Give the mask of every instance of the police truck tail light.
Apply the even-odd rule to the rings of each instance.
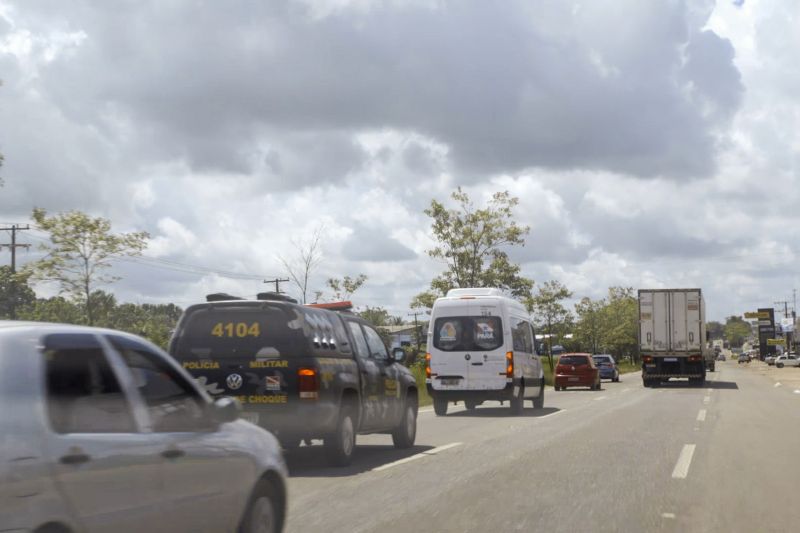
[[[319,383],[317,371],[315,369],[307,368],[300,368],[298,372],[299,398],[304,399],[318,399],[319,395]]]
[[[506,353],[506,375],[508,378],[512,378],[514,374],[513,352],[510,351]]]
[[[431,357],[430,353],[426,353],[425,358],[425,368],[426,378],[431,378],[432,376],[431,367],[430,365]]]
[[[644,363],[652,363],[653,361],[653,357],[651,356],[643,356],[642,359]]]

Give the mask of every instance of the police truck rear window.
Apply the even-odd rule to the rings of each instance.
[[[175,356],[181,359],[253,358],[285,357],[304,354],[308,347],[302,329],[303,321],[293,309],[265,304],[258,307],[212,307],[208,309],[198,309],[189,315],[178,333]]]
[[[475,317],[461,316],[463,317],[446,317],[437,319],[434,325],[434,346],[438,349],[444,351],[488,351],[496,349],[503,345],[502,323],[500,317],[489,317],[485,316]]]

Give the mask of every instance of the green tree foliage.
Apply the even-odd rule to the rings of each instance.
[[[336,301],[344,301],[349,300],[353,293],[355,293],[367,281],[368,277],[364,274],[360,274],[354,278],[345,275],[342,279],[334,278],[328,279],[327,282],[328,287],[333,291],[333,299]]]
[[[709,335],[712,340],[723,339],[725,332],[725,326],[721,323],[716,321],[712,321],[707,323],[706,328]]]
[[[557,343],[559,338],[563,338],[564,326],[572,321],[571,312],[561,303],[566,299],[570,298],[573,294],[563,284],[556,280],[550,280],[539,286],[535,294],[528,296],[525,300],[526,307],[532,314],[538,330],[547,335],[547,351],[550,368],[553,369],[552,346]]]
[[[357,315],[366,320],[375,327],[392,325],[390,323],[391,317],[389,313],[385,308],[379,307],[371,307],[367,306],[364,310],[357,313]]]
[[[8,319],[18,317],[27,309],[33,305],[36,299],[36,295],[30,287],[28,283],[29,274],[26,272],[21,272],[13,273],[10,266],[0,266],[0,318]]]
[[[41,245],[41,249],[46,252],[46,256],[28,266],[34,280],[54,281],[59,284],[61,292],[76,302],[81,303],[85,312],[86,323],[92,325],[95,321],[94,303],[91,296],[97,285],[112,283],[120,278],[108,274],[112,259],[122,257],[139,255],[146,246],[149,235],[145,232],[137,232],[118,234],[111,233],[111,221],[100,217],[94,218],[80,211],[74,211],[48,216],[44,209],[34,208],[32,217],[38,229],[49,233],[50,243]]]
[[[638,352],[638,304],[633,288],[627,287],[610,287],[606,298],[599,300],[584,298],[576,306],[577,321],[574,328],[578,349],[596,353],[607,352],[618,358],[629,357],[634,360]]]
[[[507,249],[513,246],[524,246],[525,237],[529,232],[529,226],[519,226],[513,218],[513,211],[520,199],[511,196],[507,191],[495,193],[485,207],[477,208],[466,193],[459,187],[451,196],[458,208],[450,209],[434,199],[424,213],[432,219],[432,231],[437,246],[427,251],[430,257],[443,261],[446,265],[446,270],[431,281],[431,292],[419,295],[411,304],[419,307],[434,303],[432,295],[444,295],[450,288],[481,287],[496,287],[510,291],[515,296],[521,298],[529,296],[533,285],[532,281],[520,275],[520,267],[508,258]]]
[[[739,316],[732,316],[727,318],[724,330],[725,339],[729,342],[731,347],[737,348],[742,346],[743,344],[752,333],[751,325]]]
[[[435,301],[440,295],[433,291],[424,291],[414,297],[410,303],[410,307],[413,309],[424,309],[430,311],[433,306]]]

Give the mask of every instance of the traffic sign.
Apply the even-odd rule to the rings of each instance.
[[[756,312],[744,312],[744,318],[749,319],[764,319],[768,320],[771,318],[769,312],[763,311]]]
[[[767,345],[770,346],[783,346],[785,343],[785,339],[767,339]]]

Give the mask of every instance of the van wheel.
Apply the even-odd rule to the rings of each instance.
[[[518,415],[522,414],[523,410],[524,394],[524,387],[520,385],[518,394],[511,398],[510,403],[510,407],[512,415]]]
[[[466,409],[471,411],[476,409],[477,405],[477,402],[473,401],[465,401],[464,403]]]
[[[355,448],[356,442],[356,432],[352,414],[349,410],[345,410],[341,415],[336,428],[333,433],[328,436],[324,439],[324,444],[328,461],[335,466],[347,466],[351,463]]]
[[[434,411],[437,416],[444,416],[447,414],[448,406],[448,402],[445,400],[437,398],[434,398]]]
[[[417,402],[413,398],[406,401],[406,403],[401,421],[392,433],[393,444],[397,449],[409,448],[413,446],[415,440],[417,425]]]
[[[540,387],[539,396],[533,399],[533,407],[536,409],[544,409],[544,398],[545,392],[544,381]]]

